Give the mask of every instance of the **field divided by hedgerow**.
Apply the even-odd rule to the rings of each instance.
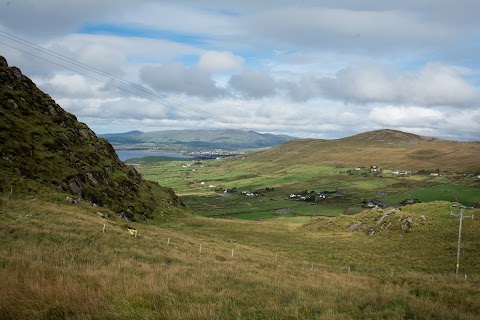
[[[144,177],[174,188],[181,197],[185,204],[201,215],[212,217],[247,219],[273,219],[283,215],[290,216],[330,216],[345,213],[359,212],[369,202],[382,202],[388,205],[397,206],[407,199],[423,202],[439,200],[460,202],[466,205],[472,205],[476,202],[480,202],[479,179],[475,177],[466,177],[460,174],[449,174],[434,176],[427,173],[411,173],[407,175],[393,174],[391,170],[385,170],[379,173],[371,173],[365,169],[318,166],[295,164],[290,166],[267,163],[254,163],[238,159],[224,160],[171,162],[137,167]],[[312,201],[298,201],[290,198],[291,193],[307,195],[307,191]],[[326,199],[313,201],[321,192],[330,193]],[[255,193],[255,196],[245,196],[245,193]],[[224,193],[228,189],[233,193]]]

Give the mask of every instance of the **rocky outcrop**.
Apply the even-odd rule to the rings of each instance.
[[[39,90],[31,80],[22,74],[18,68],[10,67],[4,58],[0,57],[0,167],[2,174],[0,179],[11,181],[20,178],[55,187],[93,204],[110,208],[117,212],[121,212],[129,219],[150,214],[159,206],[182,206],[172,190],[163,188],[152,182],[144,181],[136,170],[120,161],[113,148],[106,140],[98,137],[84,124],[78,121],[75,116],[65,111],[46,94]]]
[[[349,226],[347,229],[348,232],[353,232],[357,230],[359,228],[364,226],[366,224],[361,221],[357,221],[357,222]]]
[[[0,57],[0,67],[8,67],[8,64],[5,58],[1,56]]]
[[[386,231],[394,231],[411,232],[414,226],[414,217],[407,215],[406,217],[400,209],[396,208],[387,210],[378,208],[370,210],[369,212],[362,214],[361,219],[350,225],[345,229],[349,232],[354,232],[362,229],[367,235],[372,235]],[[422,215],[415,219],[421,223],[427,221],[427,218],[423,215]]]

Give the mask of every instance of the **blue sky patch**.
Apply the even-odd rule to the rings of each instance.
[[[169,31],[152,29],[139,26],[118,25],[106,24],[87,24],[76,30],[76,33],[84,34],[105,35],[113,35],[123,37],[134,37],[166,40],[174,42],[199,46],[205,45],[208,40],[207,38],[196,35],[189,34]]]

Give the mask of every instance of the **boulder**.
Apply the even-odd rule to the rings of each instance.
[[[348,227],[347,230],[349,232],[353,232],[357,230],[359,228],[365,225],[366,224],[361,221],[357,221],[357,222]]]

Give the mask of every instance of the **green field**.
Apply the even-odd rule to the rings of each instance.
[[[476,202],[480,202],[480,180],[476,177],[465,177],[459,174],[432,176],[428,174],[411,174],[404,176],[399,176],[387,171],[380,173],[370,173],[364,169],[356,171],[349,168],[303,165],[279,166],[268,163],[254,163],[240,160],[222,159],[223,160],[162,162],[137,167],[145,178],[173,188],[185,204],[198,214],[209,217],[255,220],[262,219],[277,219],[283,216],[332,216],[359,212],[369,201],[376,200],[391,206],[398,206],[403,200],[416,199],[421,202],[427,202],[439,200],[464,203],[471,206]],[[324,199],[317,199],[316,203],[289,199],[290,194],[296,194],[308,190],[313,197],[324,191],[340,192],[341,196]],[[259,196],[248,196],[241,194],[246,191],[259,193]],[[236,190],[231,194],[222,192],[227,188]]]
[[[472,206],[476,202],[480,202],[480,190],[478,187],[461,185],[447,184],[441,184],[439,185],[435,185],[428,188],[419,188],[411,190],[407,192],[386,198],[387,201],[391,203],[399,202],[406,198],[417,198],[422,202],[426,202],[440,200],[456,202],[460,202],[466,205]]]

